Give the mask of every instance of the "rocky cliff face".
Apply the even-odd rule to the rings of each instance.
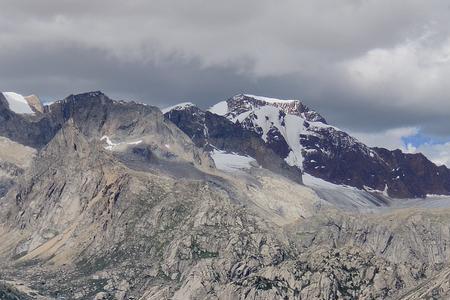
[[[342,210],[307,186],[290,179],[293,174],[273,146],[263,141],[259,134],[225,118],[193,107],[172,110],[165,116],[156,108],[133,103],[115,102],[99,92],[71,96],[46,108],[41,115],[23,115],[4,110],[2,117],[9,122],[0,123],[3,136],[0,140],[0,159],[6,163],[0,168],[12,181],[0,199],[0,296],[12,299],[364,299],[445,299],[449,296],[450,252],[450,211],[443,197],[440,210],[408,206],[397,208],[371,206],[371,211]],[[223,167],[237,161],[223,161],[215,166],[207,152],[221,150],[230,159],[255,157],[258,163],[236,169]],[[351,188],[320,182],[336,198],[341,197],[342,190]],[[375,154],[399,164],[411,165],[399,156],[390,156],[372,148]],[[282,145],[280,134],[274,129],[266,136],[279,137],[277,147]],[[26,136],[37,138],[23,145]]]

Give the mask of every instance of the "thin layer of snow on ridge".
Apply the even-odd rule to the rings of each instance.
[[[430,198],[434,199],[439,198],[446,199],[450,199],[450,196],[449,195],[435,194],[428,194],[427,193],[426,198]]]
[[[208,111],[215,114],[223,116],[227,114],[229,112],[228,110],[228,106],[227,101],[222,101],[218,103],[209,108]]]
[[[49,106],[61,100],[48,100],[50,101],[46,101],[41,104],[44,106]]]
[[[248,94],[244,94],[244,96],[252,98],[269,103],[290,103],[300,101],[300,100],[289,99],[289,100],[273,98],[261,96],[254,95]]]
[[[164,114],[170,111],[175,110],[180,110],[184,109],[188,107],[195,106],[192,102],[184,102],[162,109],[161,110],[163,114]]]
[[[28,103],[28,102],[22,95],[12,92],[2,92],[3,96],[5,97],[8,102],[10,110],[18,114],[34,114],[34,113],[31,107]]]
[[[301,100],[288,100],[273,98],[267,97],[248,94],[240,94],[233,97],[234,100],[238,97],[242,97],[243,96],[251,98],[271,104],[278,104],[289,103],[298,102]],[[224,116],[225,115],[229,113],[229,110],[227,101],[222,101],[218,103],[209,108],[208,111],[215,114]]]
[[[392,208],[396,208],[400,209],[405,208],[416,208],[433,209],[437,209],[450,208],[450,196],[440,195],[427,195],[426,199],[396,199],[392,204]]]
[[[357,188],[344,185],[338,185],[329,182],[306,173],[302,176],[304,185],[314,190],[320,198],[330,203],[339,208],[344,209],[371,210],[386,206],[386,203],[383,202],[378,198],[372,195],[366,191],[357,189]]]
[[[244,156],[233,153],[228,153],[224,151],[215,149],[211,152],[211,156],[214,161],[216,168],[223,171],[232,172],[238,171],[244,169],[249,169],[252,167],[252,163],[256,162],[256,160],[249,156]]]
[[[108,136],[104,135],[100,140],[106,142],[107,146],[103,147],[107,150],[111,150],[110,151],[114,150],[114,148],[120,145],[137,145],[143,142],[141,140],[130,142],[124,142],[116,143],[112,142],[110,138]]]

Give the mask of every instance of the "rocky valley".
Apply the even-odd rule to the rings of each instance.
[[[204,110],[188,102],[164,109],[133,102],[112,100],[99,91],[69,96],[48,105],[42,105],[36,96],[25,97],[12,93],[0,93],[0,299],[342,299],[449,299],[450,294],[450,170],[444,166],[437,166],[422,155],[369,147],[345,132],[327,123],[325,118],[299,100],[283,100],[240,94]]]

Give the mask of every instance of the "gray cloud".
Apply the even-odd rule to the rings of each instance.
[[[71,93],[100,89],[115,98],[137,100],[161,106],[187,100],[198,103],[204,107],[240,92],[245,92],[283,98],[299,98],[325,115],[330,122],[352,131],[368,133],[407,127],[418,127],[426,134],[444,136],[450,134],[450,87],[447,83],[450,73],[450,15],[448,2],[443,0],[358,0],[272,1],[264,0],[211,2],[206,0],[152,1],[91,1],[45,0],[39,1],[3,0],[0,16],[0,89],[37,94],[46,99],[61,98]]]

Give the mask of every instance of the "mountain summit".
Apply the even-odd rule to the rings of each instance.
[[[216,114],[225,116],[230,119],[235,120],[241,119],[247,113],[266,106],[272,106],[289,115],[295,115],[312,122],[320,122],[326,124],[325,119],[318,113],[310,109],[299,100],[285,100],[273,98],[244,94],[239,94],[225,101],[220,102],[210,108],[209,111]]]

